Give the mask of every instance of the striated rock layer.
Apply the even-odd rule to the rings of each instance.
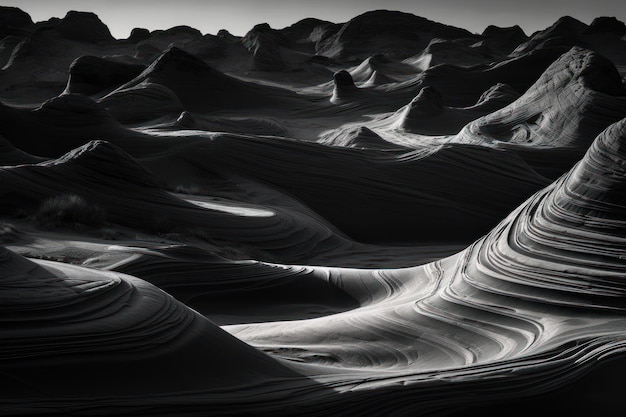
[[[335,284],[360,303],[360,308],[325,317],[296,322],[249,324],[227,327],[230,332],[267,352],[296,361],[341,368],[344,374],[357,378],[367,369],[367,383],[355,391],[350,389],[352,377],[335,377],[343,382],[333,386],[340,392],[345,389],[347,398],[357,398],[363,405],[353,409],[368,415],[384,413],[374,405],[383,394],[400,399],[404,395],[421,395],[393,411],[400,415],[416,407],[455,408],[449,402],[464,406],[530,395],[574,381],[589,370],[595,360],[621,354],[626,346],[623,278],[626,266],[622,260],[626,251],[626,203],[625,197],[626,119],[611,126],[600,135],[582,160],[567,174],[550,186],[536,194],[511,214],[491,232],[455,256],[417,268],[371,271],[369,275],[348,270],[329,271]],[[588,392],[576,392],[588,401],[586,407],[593,403],[590,397],[601,394],[593,388]],[[428,377],[437,371],[437,381],[446,381],[447,389],[434,389],[439,383]],[[604,410],[618,410],[619,402],[603,403]],[[482,396],[470,398],[460,392],[468,389]],[[498,388],[487,392],[490,381],[497,381]]]
[[[151,31],[136,28],[127,39],[116,40],[95,14],[71,11],[64,17],[36,23],[20,9],[0,7],[0,377],[0,416],[134,416],[440,416],[495,415],[621,415],[623,375],[626,370],[626,138],[625,24],[614,17],[600,17],[588,25],[566,16],[547,29],[528,36],[518,27],[489,27],[479,35],[402,12],[370,11],[342,24],[307,18],[281,30],[260,23],[241,38],[221,29],[215,36],[187,26]]]

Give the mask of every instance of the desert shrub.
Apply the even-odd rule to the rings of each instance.
[[[38,209],[34,214],[33,219],[38,226],[45,227],[64,227],[81,228],[86,226],[91,227],[97,227],[101,226],[105,223],[106,215],[105,210],[99,206],[89,202],[77,195],[73,194],[62,194],[43,201]]]
[[[119,230],[113,227],[104,227],[100,229],[100,235],[102,239],[107,240],[119,240],[124,238],[124,234]]]
[[[204,190],[199,186],[195,184],[192,184],[188,185],[178,185],[171,188],[172,191],[176,193],[183,194],[196,195],[200,195],[204,194]]]
[[[17,241],[19,237],[19,232],[13,225],[6,223],[0,222],[0,243],[11,243]]]

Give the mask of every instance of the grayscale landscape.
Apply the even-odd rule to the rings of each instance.
[[[309,17],[279,29],[260,22],[241,37],[224,30],[209,35],[186,25],[160,30],[134,29],[128,38],[117,39],[95,13],[80,11],[38,22],[20,8],[0,6],[0,416],[443,416],[616,415],[623,414],[626,365],[626,27],[621,16],[599,16],[588,24],[566,15],[538,32],[489,25],[481,34],[400,11],[373,10],[339,23]]]

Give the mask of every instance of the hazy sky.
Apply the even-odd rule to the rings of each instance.
[[[19,7],[29,13],[35,21],[46,20],[51,17],[63,17],[68,10],[92,11],[96,13],[118,39],[127,37],[133,27],[144,27],[151,30],[167,28],[183,24],[197,28],[202,32],[215,34],[220,29],[224,28],[237,35],[244,35],[254,24],[268,22],[273,28],[282,28],[306,17],[315,17],[335,22],[344,22],[365,11],[383,8],[408,12],[433,20],[465,28],[473,32],[481,32],[489,24],[504,26],[519,24],[528,34],[547,27],[562,15],[570,15],[586,23],[598,16],[614,16],[621,20],[626,20],[626,0],[620,0],[304,0],[0,0],[1,5]]]

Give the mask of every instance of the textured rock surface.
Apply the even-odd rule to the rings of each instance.
[[[95,14],[76,12],[38,24],[17,9],[0,8],[0,325],[0,415],[239,416],[243,415],[312,416],[555,415],[620,415],[626,355],[626,93],[624,83],[624,23],[614,18],[600,17],[588,25],[567,16],[529,37],[518,27],[489,27],[480,35],[401,12],[373,11],[340,24],[308,18],[280,30],[261,23],[240,38],[222,30],[213,36],[184,25],[159,31],[134,30],[129,38],[116,41]]]

